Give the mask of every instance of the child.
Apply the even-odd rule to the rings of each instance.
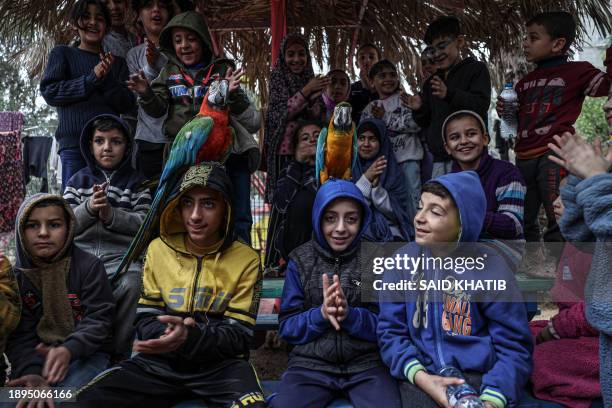
[[[125,85],[128,75],[127,67],[124,59],[108,53],[102,54],[102,40],[111,20],[106,6],[99,0],[79,0],[72,8],[69,21],[80,36],[80,44],[76,47],[57,45],[51,52],[40,86],[41,93],[47,103],[57,108],[59,122],[55,137],[58,143],[62,169],[62,191],[71,176],[86,165],[79,149],[79,137],[82,129],[87,121],[102,113],[120,114],[129,112],[134,106],[134,97]]]
[[[360,79],[351,84],[349,102],[352,107],[352,118],[355,123],[359,123],[364,108],[372,101],[380,99],[368,76],[372,66],[382,59],[382,55],[378,47],[370,43],[365,43],[360,46],[357,51],[356,56]]]
[[[264,407],[264,398],[253,368],[248,362],[249,347],[258,308],[261,284],[261,274],[257,252],[234,238],[231,196],[231,183],[223,167],[215,163],[206,163],[190,168],[184,176],[177,195],[164,209],[160,223],[160,236],[149,245],[143,271],[143,291],[138,307],[136,326],[139,340],[134,343],[134,350],[139,354],[104,373],[82,390],[78,397],[79,407],[126,406],[166,407],[195,397],[203,399],[210,406]]]
[[[247,243],[251,242],[250,175],[259,165],[259,148],[252,135],[259,130],[261,119],[260,115],[239,85],[243,70],[236,71],[232,61],[214,58],[208,29],[201,15],[194,10],[174,16],[161,33],[159,42],[162,51],[169,61],[150,86],[143,73],[132,75],[129,82],[130,88],[139,94],[139,106],[151,117],[158,118],[168,113],[164,125],[164,134],[171,143],[182,127],[198,113],[211,81],[218,76],[224,77],[230,81],[228,104],[230,112],[230,122],[236,133],[232,147],[232,153],[226,164],[228,173],[234,185],[233,195],[235,204],[236,233]]]
[[[364,109],[361,120],[372,118],[381,119],[385,122],[387,134],[390,140],[395,158],[402,170],[406,181],[410,198],[404,204],[410,220],[414,218],[420,194],[421,183],[420,174],[420,161],[423,157],[423,148],[420,138],[420,129],[413,119],[413,114],[410,108],[401,103],[400,96],[400,83],[396,67],[388,60],[383,60],[378,62],[370,69],[369,76],[381,100],[370,102]]]
[[[112,321],[114,313],[114,303],[102,262],[73,244],[73,237],[75,233],[75,218],[69,205],[62,197],[48,194],[37,194],[24,201],[18,213],[16,233],[17,259],[15,270],[22,303],[22,315],[18,326],[8,339],[7,354],[11,367],[9,386],[28,387],[54,387],[76,388],[80,387],[106,368],[111,350]]]
[[[0,387],[4,386],[6,371],[3,354],[5,350],[6,342],[8,336],[17,326],[19,322],[21,305],[20,302],[19,289],[9,261],[3,254],[0,254],[0,333]]]
[[[486,64],[477,60],[472,57],[462,58],[461,52],[465,45],[465,39],[461,31],[458,19],[450,16],[444,16],[429,24],[423,41],[434,49],[434,61],[437,70],[435,74],[427,80],[420,94],[412,97],[405,95],[403,100],[414,112],[414,119],[421,127],[426,128],[426,136],[428,148],[433,156],[433,162],[432,178],[451,172],[452,160],[445,150],[440,136],[443,122],[451,113],[460,110],[472,110],[486,120],[491,96],[491,86],[489,73]]]
[[[81,152],[87,163],[86,167],[78,171],[69,181],[63,196],[73,209],[76,218],[75,243],[82,249],[96,256],[103,262],[109,279],[113,277],[126,251],[144,219],[151,203],[151,196],[148,189],[139,191],[142,178],[131,165],[131,151],[133,144],[128,127],[121,119],[112,115],[100,115],[89,121],[83,130],[81,138]],[[129,356],[133,335],[133,324],[135,317],[135,310],[140,293],[141,279],[141,262],[134,262],[127,273],[112,280],[113,294],[116,301],[117,317],[115,321],[114,350],[117,355]]]
[[[547,225],[543,238],[545,242],[562,242],[563,238],[554,217],[553,203],[559,193],[559,183],[561,176],[560,166],[548,160],[549,149],[547,145],[552,142],[553,135],[568,131],[574,132],[573,125],[580,113],[585,96],[605,96],[611,85],[610,77],[587,62],[569,62],[567,53],[574,41],[576,26],[572,15],[567,12],[545,12],[535,16],[526,23],[527,34],[523,43],[524,50],[527,61],[537,64],[537,68],[518,82],[515,88],[518,95],[518,128],[515,148],[517,165],[527,185],[527,191],[525,201],[525,237],[528,242],[540,242],[540,232],[538,217],[540,207],[544,205],[547,221]],[[609,73],[612,68],[612,50],[608,49],[606,63]],[[498,98],[498,114],[503,111],[503,103]]]
[[[568,179],[568,184],[560,191],[565,209],[560,222],[560,227],[564,237],[571,242],[595,242],[591,268],[589,272],[585,290],[586,317],[591,325],[600,332],[600,384],[604,406],[609,406],[612,401],[612,310],[609,299],[612,288],[612,280],[610,272],[610,253],[612,209],[611,201],[612,197],[612,149],[608,149],[607,155],[602,158],[601,151],[590,146],[578,135],[567,132],[560,137],[555,135],[554,140],[558,145],[547,145],[557,156],[548,156],[551,160],[567,169],[572,174]],[[612,130],[612,120],[610,110],[612,95],[612,90],[605,108],[609,125]]]
[[[549,320],[534,321],[530,322],[531,330],[536,339],[536,345],[533,356],[534,370],[531,377],[534,395],[539,399],[559,403],[572,408],[590,408],[592,400],[601,398],[601,390],[599,384],[599,332],[588,323],[585,313],[584,290],[593,255],[581,251],[574,245],[566,242],[556,273],[555,285],[551,291],[551,296],[559,309],[558,313]],[[559,196],[554,203],[555,217],[559,222],[565,209]],[[558,355],[567,356],[563,360],[559,360]],[[561,182],[561,186],[565,185],[566,177]]]
[[[325,407],[339,395],[346,395],[354,407],[400,407],[397,386],[380,359],[376,340],[377,304],[362,302],[361,285],[367,277],[361,269],[361,236],[368,226],[370,219],[370,210],[363,196],[354,184],[343,180],[331,179],[318,190],[313,209],[312,218],[314,237],[291,253],[284,287],[279,320],[281,337],[294,346],[289,359],[288,368],[282,377],[279,394],[271,401],[271,407]]]
[[[364,239],[374,242],[409,241],[414,237],[412,226],[412,220],[404,209],[403,204],[410,199],[404,175],[396,161],[386,132],[385,123],[377,119],[366,119],[360,123],[357,129],[358,141],[358,165],[354,174],[353,179],[367,201],[372,213],[372,221],[364,233]]]
[[[463,110],[452,114],[447,118],[442,127],[445,151],[454,159],[452,173],[463,171],[474,170],[478,175],[487,200],[487,207],[480,237],[484,238],[504,240],[512,240],[523,239],[523,220],[525,185],[522,176],[516,167],[511,163],[492,158],[488,152],[489,136],[486,131],[484,121],[476,112]]]
[[[270,217],[266,248],[265,265],[267,269],[280,267],[284,269],[290,252],[310,239],[313,231],[310,216],[315,198],[317,189],[315,178],[315,157],[317,141],[322,127],[320,123],[312,121],[302,121],[294,136],[292,144],[295,148],[294,158],[282,171],[278,182]]]
[[[350,87],[350,79],[347,73],[340,69],[332,69],[327,75],[330,79],[330,84],[322,91],[322,97],[326,107],[326,116],[325,123],[328,123],[333,113],[335,107],[338,103],[347,101],[349,97]]]
[[[325,108],[320,94],[331,82],[329,77],[315,77],[309,52],[308,44],[305,38],[298,34],[289,34],[282,41],[278,58],[270,77],[269,86],[269,106],[266,119],[265,138],[265,146],[267,156],[266,202],[272,203],[279,175],[281,171],[291,159],[294,150],[291,144],[291,139],[298,126],[298,119],[324,122]]]
[[[437,375],[440,369],[449,364],[463,372],[468,383],[478,391],[487,408],[500,408],[517,405],[531,370],[531,353],[532,347],[525,306],[519,302],[502,301],[485,293],[485,298],[476,298],[478,291],[453,288],[449,291],[421,290],[408,290],[392,298],[383,291],[381,298],[378,335],[382,358],[389,366],[394,377],[404,380],[400,387],[404,406],[432,407],[449,406],[445,390],[447,385],[463,383],[455,378],[444,378]],[[431,265],[430,259],[442,258],[446,260],[467,254],[472,258],[481,256],[484,268],[460,269],[456,267],[420,267],[407,276],[392,270],[385,274],[384,280],[391,283],[398,278],[434,283],[458,279],[470,281],[485,279],[500,279],[506,281],[508,295],[512,296],[516,289],[510,269],[500,255],[484,246],[470,250],[469,246],[478,240],[486,213],[487,202],[477,174],[471,170],[439,177],[423,186],[419,212],[415,218],[415,242],[402,249],[404,256],[424,258],[423,265]]]
[[[114,56],[118,56],[125,59],[129,50],[137,45],[138,42],[137,37],[126,28],[126,19],[128,11],[128,0],[103,0],[108,9],[111,19],[110,28],[104,37],[103,42],[103,47],[106,52],[111,52]]]
[[[137,16],[137,22],[142,28],[146,37],[144,43],[137,46],[128,51],[126,58],[130,75],[138,73],[142,71],[148,82],[152,82],[159,74],[168,61],[167,57],[159,51],[159,38],[162,31],[172,16],[171,9],[172,5],[170,0],[136,0],[132,2],[133,9]],[[135,133],[136,149],[134,156],[136,167],[146,179],[152,179],[160,176],[163,168],[163,154],[165,146],[168,140],[163,133],[163,125],[166,119],[165,114],[158,118],[149,116],[140,105],[138,111],[138,121]]]
[[[436,73],[437,69],[434,58],[435,54],[435,48],[428,45],[421,53],[420,79],[423,84]]]

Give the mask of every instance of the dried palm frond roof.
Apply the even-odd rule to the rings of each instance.
[[[407,81],[412,86],[416,85],[423,34],[428,23],[441,15],[452,14],[459,18],[471,52],[489,63],[495,84],[501,84],[507,71],[525,70],[525,62],[519,57],[525,22],[537,12],[549,10],[566,10],[574,15],[578,24],[578,38],[585,38],[584,20],[590,19],[602,35],[612,32],[612,12],[609,0],[356,0],[286,0],[286,10],[288,31],[302,31],[310,40],[312,54],[319,65],[345,69],[355,78],[355,67],[349,57],[358,43],[371,42],[379,46],[385,57],[399,63]],[[270,0],[197,0],[198,8],[205,17],[222,51],[235,58],[246,70],[249,84],[259,96],[261,101],[265,101],[271,60],[270,39]],[[55,43],[67,43],[73,35],[67,23],[69,10],[76,0],[21,0],[17,1],[3,1],[0,5],[0,36],[10,38],[22,47],[19,56],[33,76],[41,73],[48,53]]]

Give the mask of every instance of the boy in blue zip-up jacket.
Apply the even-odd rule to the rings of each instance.
[[[332,179],[323,185],[317,193],[312,211],[313,238],[290,253],[280,312],[280,336],[294,346],[289,359],[288,368],[282,378],[279,394],[270,402],[272,407],[325,407],[337,397],[347,397],[356,408],[380,405],[386,408],[400,407],[400,400],[397,385],[380,359],[376,335],[378,304],[362,302],[362,283],[368,277],[362,276],[362,259],[361,236],[370,221],[370,209],[359,189],[349,181]]]
[[[443,267],[417,270],[410,279],[431,281],[452,280],[491,280],[504,281],[507,289],[503,296],[485,292],[476,302],[477,292],[465,289],[440,291],[427,290],[401,293],[399,298],[391,298],[387,291],[381,294],[378,334],[382,357],[394,377],[405,380],[399,388],[405,405],[423,407],[450,407],[446,395],[447,385],[463,383],[460,379],[439,377],[437,373],[443,366],[454,366],[464,373],[468,383],[478,390],[487,408],[500,408],[516,406],[531,372],[532,366],[531,356],[532,344],[525,307],[519,298],[509,300],[508,295],[516,294],[516,285],[510,269],[500,254],[482,244],[469,254],[480,260],[482,267],[476,268]],[[478,240],[486,210],[486,198],[477,174],[473,170],[441,176],[424,185],[419,210],[415,218],[415,241],[402,249],[399,254],[426,259],[440,257],[454,260],[465,253],[467,247],[474,248]],[[391,270],[384,275],[384,281],[389,282],[398,278],[396,270]]]

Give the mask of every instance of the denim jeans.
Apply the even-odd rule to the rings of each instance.
[[[421,193],[421,172],[420,161],[416,160],[408,160],[399,164],[405,177],[410,198],[409,202],[405,204],[406,210],[411,220],[413,220],[416,214]]]
[[[62,171],[62,179],[61,194],[63,194],[65,188],[68,182],[72,176],[87,165],[81,153],[80,148],[76,147],[74,148],[67,148],[60,151],[59,153],[61,161]]]
[[[233,189],[233,205],[232,209],[234,213],[234,227],[236,235],[251,246],[251,234],[252,220],[250,196],[250,185],[251,179],[248,165],[248,161],[245,155],[231,155],[225,164],[228,175],[232,181]]]

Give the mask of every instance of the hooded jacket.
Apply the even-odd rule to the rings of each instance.
[[[368,277],[362,275],[361,263],[362,259],[361,237],[370,220],[370,209],[362,194],[353,183],[343,180],[331,179],[320,188],[316,196],[312,212],[313,238],[290,253],[286,275],[279,318],[279,334],[289,343],[295,345],[289,359],[289,367],[299,367],[338,374],[354,374],[382,365],[376,344],[377,304],[362,302],[361,295],[362,282]],[[321,221],[326,207],[334,200],[341,197],[351,198],[363,208],[360,230],[348,248],[341,253],[335,253],[326,241],[321,228]],[[341,330],[337,331],[321,314],[321,306],[323,302],[322,274],[326,274],[330,280],[337,274],[349,305],[349,313],[345,320],[341,322]]]
[[[111,289],[101,261],[69,242],[65,247],[65,255],[71,258],[66,287],[74,321],[74,331],[60,345],[70,349],[72,362],[89,356],[98,351],[112,353],[111,338],[115,305]],[[34,350],[41,341],[37,333],[37,326],[43,315],[43,293],[26,276],[22,269],[36,269],[31,256],[22,243],[24,226],[34,206],[41,201],[52,199],[64,208],[71,220],[67,225],[74,226],[74,215],[68,204],[61,197],[48,194],[37,194],[25,200],[21,206],[17,217],[18,225],[16,229],[17,261],[14,269],[19,288],[22,305],[22,312],[19,324],[8,340],[6,353],[11,364],[11,378],[14,379],[29,374],[41,375],[45,359]],[[68,233],[68,239],[72,238],[72,233]]]
[[[433,95],[431,83],[431,78],[427,80],[420,95],[423,103],[420,109],[413,112],[415,121],[425,130],[428,147],[434,157],[434,162],[446,161],[452,159],[445,150],[440,135],[444,120],[453,112],[464,109],[471,110],[479,114],[486,122],[487,114],[491,98],[491,87],[489,71],[486,64],[471,57],[462,60],[445,72],[436,72],[447,86],[447,96],[443,100]]]
[[[362,132],[363,126],[370,124],[376,128],[380,147],[377,155],[369,160],[358,159],[358,165],[353,175],[353,180],[366,199],[372,211],[372,221],[365,232],[364,238],[374,242],[388,242],[400,237],[401,241],[410,241],[414,235],[414,231],[411,220],[403,205],[410,199],[405,177],[395,158],[386,130],[385,123],[377,119],[364,119],[356,130],[358,135]],[[369,168],[381,155],[387,159],[387,166],[384,172],[380,175],[378,185],[374,187],[364,174]]]
[[[134,360],[145,369],[167,372],[195,372],[204,364],[219,362],[231,358],[248,358],[249,343],[255,323],[259,302],[262,278],[258,254],[251,248],[235,239],[233,228],[231,198],[231,183],[223,167],[216,163],[206,163],[189,169],[182,180],[179,192],[168,204],[161,215],[160,228],[160,237],[151,242],[147,251],[143,271],[143,286],[141,298],[138,305],[136,322],[138,337],[142,340],[158,338],[165,333],[166,325],[157,321],[157,316],[167,314],[195,318],[197,327],[188,327],[188,338],[176,352],[159,355],[138,355]],[[182,196],[194,186],[208,187],[221,193],[227,206],[227,213],[221,246],[201,257],[191,254],[186,245],[186,230],[177,207]]]
[[[134,146],[132,135],[126,123],[118,117],[111,115],[99,115],[88,122],[82,132],[80,140],[81,153],[87,165],[70,178],[64,192],[64,197],[74,211],[76,221],[75,242],[79,247],[101,259],[109,276],[114,273],[131,241],[136,234],[150,208],[151,196],[148,189],[139,191],[142,178],[132,166],[131,159],[131,151]],[[116,121],[122,126],[124,135],[128,138],[128,146],[119,167],[113,171],[105,170],[98,166],[90,148],[94,131],[93,126],[94,120],[108,118]],[[108,181],[107,197],[112,209],[112,215],[109,222],[102,221],[89,207],[94,184],[100,185]],[[134,263],[132,269],[140,271],[140,263]]]
[[[444,366],[451,365],[462,371],[474,372],[482,374],[481,400],[493,402],[497,407],[516,406],[532,369],[532,343],[525,307],[522,302],[504,302],[489,294],[477,302],[472,299],[474,292],[467,290],[460,292],[452,291],[416,291],[407,290],[401,294],[405,301],[390,297],[389,291],[381,292],[378,334],[382,357],[395,377],[413,382],[417,371],[424,370],[435,374]],[[486,198],[476,173],[472,171],[443,175],[433,181],[441,184],[449,191],[459,211],[461,229],[459,241],[465,244],[455,251],[463,251],[469,243],[477,241],[481,231],[486,208]],[[384,282],[397,282],[401,279],[440,280],[446,278],[466,280],[498,279],[506,281],[508,293],[518,293],[512,273],[503,257],[491,247],[479,245],[475,256],[484,258],[484,269],[459,270],[419,269],[412,277],[394,269],[384,273]],[[405,253],[410,257],[431,256],[431,251],[412,242],[398,252],[401,257]]]
[[[209,86],[210,81],[216,75],[224,76],[228,68],[235,66],[231,60],[220,58],[214,59],[208,28],[200,15],[195,10],[174,16],[160,34],[160,50],[169,61],[145,93],[139,97],[138,103],[149,116],[157,118],[167,114],[167,118],[164,124],[164,131],[167,138],[172,141],[184,125],[198,113]],[[228,95],[228,104],[230,111],[230,122],[236,133],[232,149],[233,153],[240,154],[248,152],[250,170],[253,171],[258,167],[260,158],[259,147],[252,134],[258,131],[261,125],[261,115],[250,102],[246,94],[241,88]],[[203,54],[201,63],[194,67],[186,67],[176,55],[172,40],[172,29],[179,27],[194,31],[199,38]]]

